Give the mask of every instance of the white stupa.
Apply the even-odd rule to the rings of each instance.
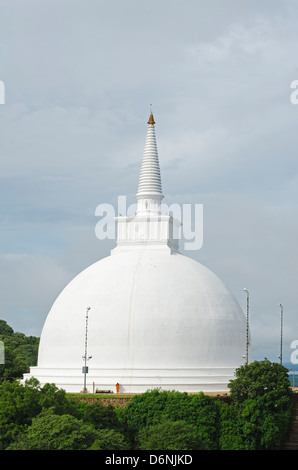
[[[234,370],[244,362],[243,356],[246,350],[246,318],[238,303],[217,276],[203,265],[179,253],[178,240],[173,237],[176,222],[171,216],[161,214],[162,188],[152,112],[148,122],[148,129],[137,194],[137,209],[135,217],[121,216],[116,218],[118,224],[117,245],[110,255],[87,268],[71,281],[57,298],[48,315],[41,334],[37,366],[31,368],[24,378],[36,377],[41,384],[53,383],[69,392],[81,392],[85,384],[88,391],[103,390],[138,393],[155,388],[192,392],[226,392],[228,381],[234,377]],[[88,361],[89,373],[83,374],[86,332],[86,314],[88,307],[88,353],[93,357]]]

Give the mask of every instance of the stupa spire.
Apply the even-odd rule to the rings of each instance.
[[[148,127],[146,140],[140,173],[138,188],[136,196],[138,203],[137,213],[144,212],[155,212],[159,211],[160,202],[163,198],[159,162],[154,125],[155,123],[152,111],[151,111],[148,122]]]
[[[154,125],[155,123],[152,110],[149,117],[147,134],[144,152],[141,166],[138,190],[136,195],[137,203],[137,208],[135,216],[120,216],[115,218],[118,224],[117,237],[117,246],[114,251],[116,252],[123,249],[141,246],[154,246],[159,249],[162,248],[170,249],[171,253],[177,252],[179,248],[178,236],[181,223],[175,219],[165,211],[165,207],[162,208],[161,202],[163,198],[158,155],[156,142]]]
[[[155,123],[152,111],[151,112],[149,119],[147,123],[150,125],[154,125]]]

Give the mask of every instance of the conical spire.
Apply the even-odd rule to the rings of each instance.
[[[151,112],[148,122],[149,125],[154,125],[155,123],[153,115],[153,113]]]
[[[151,113],[148,122],[148,128],[140,174],[138,189],[136,197],[138,200],[143,199],[152,199],[160,201],[163,199],[159,162],[156,141],[154,124],[155,124],[154,118],[152,112]]]
[[[154,118],[151,111],[148,122],[148,128],[140,174],[137,196],[137,208],[135,216],[123,216],[115,217],[118,223],[117,238],[117,250],[128,247],[149,246],[170,248],[171,252],[177,252],[179,247],[178,238],[180,222],[167,213],[161,203],[163,198],[158,155],[155,135]]]

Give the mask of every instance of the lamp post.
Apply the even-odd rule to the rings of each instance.
[[[83,357],[84,361],[84,366],[82,367],[82,371],[84,375],[84,385],[83,392],[85,395],[87,390],[86,385],[86,375],[88,372],[87,360],[91,359],[93,357],[91,356],[87,357],[87,346],[88,328],[88,315],[90,308],[91,307],[88,307],[86,313],[85,335],[85,353]]]
[[[246,316],[246,362],[248,365],[248,360],[249,352],[248,354],[249,346],[249,292],[245,287],[244,290],[246,292],[247,296],[247,306],[246,311],[247,309]]]
[[[280,346],[280,363],[282,366],[282,350],[283,334],[283,307],[281,303],[280,302],[279,306],[281,309],[281,329]]]

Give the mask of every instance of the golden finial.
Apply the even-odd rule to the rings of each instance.
[[[154,125],[155,123],[151,107],[152,106],[150,103],[150,116],[148,122],[149,125]]]

